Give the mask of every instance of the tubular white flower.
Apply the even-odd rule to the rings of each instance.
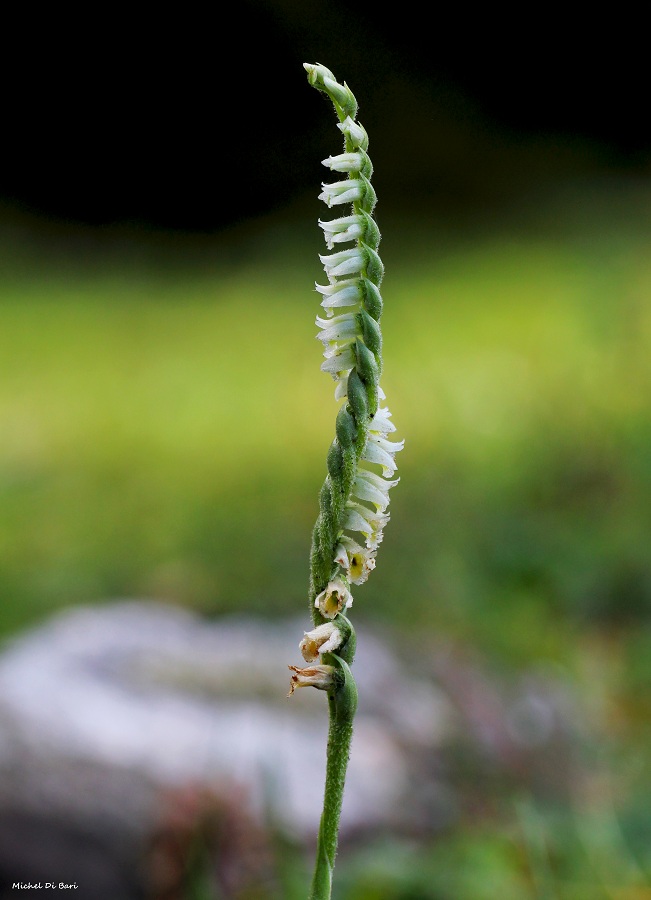
[[[340,205],[357,201],[362,197],[362,191],[363,183],[357,179],[350,179],[330,184],[322,183],[323,192],[319,195],[319,199],[326,203],[329,208],[336,205]]]
[[[369,426],[369,431],[385,435],[396,431],[395,425],[390,421],[391,413],[387,407],[378,409]]]
[[[384,468],[382,473],[384,477],[389,477],[396,471],[397,467],[394,457],[396,453],[404,448],[404,441],[398,442],[391,442],[378,437],[374,438],[370,437],[360,459],[363,461],[380,465]]]
[[[365,130],[361,124],[355,122],[349,115],[342,123],[338,123],[337,126],[342,133],[350,140],[355,147],[366,150],[368,146],[368,136]]]
[[[347,250],[341,251],[325,256],[319,256],[328,277],[332,281],[333,278],[345,275],[360,274],[365,267],[367,261],[365,255],[361,249],[356,247]]]
[[[389,504],[389,489],[397,484],[399,479],[392,481],[388,481],[373,473],[359,468],[354,483],[353,492],[356,497],[362,500],[368,501],[374,504],[377,510],[385,510]]]
[[[355,355],[353,350],[348,346],[329,357],[321,364],[321,371],[329,373],[336,379],[340,373],[344,373],[348,374],[355,364]]]
[[[326,297],[334,296],[342,292],[347,292],[354,291],[355,300],[361,300],[362,296],[358,278],[344,279],[337,282],[326,285],[320,285],[315,282],[315,288],[317,292]]]
[[[323,229],[326,242],[329,249],[333,249],[335,243],[343,243],[349,241],[358,239],[361,235],[363,230],[363,220],[361,216],[357,215],[352,215],[329,221],[325,221],[319,220],[319,225]]]
[[[316,661],[321,653],[333,652],[341,646],[343,637],[339,629],[335,626],[333,622],[327,622],[304,634],[304,638],[300,643],[299,648],[306,662],[310,663]]]
[[[357,172],[361,169],[363,160],[360,152],[346,152],[335,156],[330,156],[326,159],[322,160],[322,164],[333,171],[342,172]]]
[[[328,320],[324,320],[317,316],[316,321],[316,325],[322,329],[317,335],[317,338],[322,341],[325,345],[333,342],[348,343],[354,340],[358,336],[359,328],[355,315],[351,313],[347,313]]]
[[[345,530],[357,531],[364,535],[367,548],[376,550],[383,538],[383,529],[390,519],[389,513],[374,512],[368,508],[349,500],[346,504],[346,511],[344,521]]]
[[[332,619],[340,612],[350,607],[353,602],[353,597],[343,581],[337,579],[328,583],[327,588],[315,597],[314,605],[325,618]]]
[[[348,279],[324,286],[316,284],[315,286],[317,291],[322,294],[324,298],[321,302],[321,306],[325,309],[330,316],[335,314],[331,311],[335,308],[358,305],[362,299],[361,294],[361,290],[357,279],[352,280]]]

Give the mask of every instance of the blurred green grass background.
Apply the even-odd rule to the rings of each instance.
[[[184,265],[164,249],[125,261],[114,255],[88,267],[39,261],[28,275],[21,265],[5,277],[0,310],[3,349],[0,361],[2,595],[6,596],[0,626],[11,631],[62,605],[109,597],[156,594],[215,613],[246,608],[274,615],[295,609],[304,594],[307,548],[335,412],[330,381],[319,372],[319,345],[314,339],[318,237],[272,220],[254,234],[238,235],[238,253]],[[651,609],[651,566],[648,560],[651,314],[647,300],[651,283],[646,219],[609,221],[607,204],[600,221],[504,227],[503,232],[453,236],[391,224],[385,247],[385,388],[400,437],[407,438],[389,533],[374,580],[359,592],[357,611],[449,629],[514,654],[564,652],[568,633],[557,623],[647,621]]]
[[[354,616],[398,628],[406,639],[435,636],[471,647],[500,669],[513,671],[542,662],[559,665],[599,713],[608,772],[618,770],[632,874],[617,883],[638,886],[651,858],[640,837],[650,823],[639,811],[640,786],[646,784],[651,644],[650,486],[651,396],[651,194],[633,190],[569,193],[532,205],[526,214],[470,229],[379,218],[385,234],[385,390],[405,451],[399,455],[401,483],[392,493],[392,517],[372,580],[356,592]],[[19,252],[5,234],[0,309],[0,593],[0,631],[6,636],[69,604],[137,596],[168,599],[213,615],[243,611],[273,617],[296,612],[305,605],[309,540],[336,411],[331,381],[318,371],[322,353],[315,338],[319,236],[293,220],[277,216],[191,247],[182,239],[103,237],[90,253],[68,235],[63,255],[50,248],[50,237]],[[459,860],[458,880],[411,848],[399,849],[385,893],[374,893],[372,873],[387,851],[342,866],[342,883],[354,898],[526,896],[510,832],[478,825],[459,833],[444,856]],[[599,837],[580,842],[571,810],[563,824],[575,837],[556,846],[556,870],[578,879],[599,855]],[[554,893],[543,885],[533,896],[603,896],[599,893]]]

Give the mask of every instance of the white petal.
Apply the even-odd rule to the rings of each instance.
[[[363,534],[370,534],[373,530],[371,525],[356,509],[352,509],[349,507],[346,512],[344,523],[344,528],[348,530],[357,531]]]
[[[396,427],[390,420],[391,414],[388,407],[378,409],[369,426],[369,430],[375,432],[385,434],[396,431]]]
[[[391,481],[381,477],[375,473],[365,469],[360,468],[358,471],[357,476],[367,481],[371,484],[375,486],[378,490],[387,491],[399,483],[400,478]]]
[[[372,442],[376,444],[387,452],[394,454],[404,449],[405,441],[390,441],[378,434],[372,433],[369,436],[369,444]]]
[[[337,373],[348,372],[355,366],[355,356],[352,350],[348,346],[325,360],[321,365],[321,371],[327,372],[336,377]]]
[[[337,545],[335,552],[334,562],[341,566],[342,568],[347,569],[349,564],[348,557],[346,550],[342,543]]]
[[[340,374],[335,390],[335,394],[334,396],[336,401],[343,399],[347,397],[347,390],[348,376],[349,372],[345,372]]]
[[[346,279],[338,282],[327,284],[329,285],[320,285],[315,283],[315,290],[326,297],[332,296],[342,291],[347,291],[350,289],[354,289],[359,299],[361,297],[358,279]]]
[[[372,463],[381,465],[383,468],[383,475],[387,476],[392,474],[396,471],[397,466],[392,455],[380,447],[377,442],[369,440],[365,449],[362,455],[362,460]]]
[[[355,481],[353,491],[354,496],[362,500],[372,502],[378,510],[384,510],[389,504],[388,492],[383,492],[362,479],[356,478]]]
[[[349,343],[357,338],[359,330],[356,321],[353,319],[352,321],[342,322],[325,328],[315,336],[325,344],[329,344],[333,342]]]

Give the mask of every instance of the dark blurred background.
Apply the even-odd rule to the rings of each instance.
[[[572,16],[562,8],[518,17],[489,8],[473,11],[448,5],[429,9],[409,4],[371,14],[357,3],[302,4],[291,0],[244,0],[215,17],[176,10],[144,18],[106,10],[82,21],[53,10],[13,28],[5,66],[4,141],[0,192],[6,200],[38,213],[97,226],[125,222],[208,233],[283,206],[313,187],[321,149],[331,144],[331,124],[296,74],[303,60],[321,60],[357,87],[363,121],[373,136],[378,185],[384,207],[448,209],[507,201],[533,183],[571,173],[648,171],[651,130],[645,111],[648,87],[643,31],[631,16]]]
[[[352,86],[370,142],[385,265],[384,388],[405,448],[376,572],[354,595],[361,654],[365,633],[384,646],[382,691],[360,662],[360,676],[387,701],[365,711],[358,731],[370,772],[387,771],[358,803],[353,778],[349,801],[363,822],[345,832],[337,871],[343,900],[480,900],[559,897],[574,900],[651,897],[650,813],[651,533],[651,135],[646,32],[625,6],[600,18],[594,10],[392,6],[369,12],[358,4],[247,1],[206,13],[189,7],[143,14],[104,6],[75,16],[58,7],[18,10],[5,30],[0,187],[0,610],[0,726],[0,883],[49,871],[93,844],[84,878],[98,888],[103,859],[107,897],[255,900],[302,898],[314,835],[308,819],[288,831],[267,795],[283,796],[282,775],[235,783],[230,768],[265,743],[264,716],[279,703],[266,735],[284,735],[284,665],[301,661],[262,655],[261,675],[242,675],[244,652],[212,671],[212,636],[198,670],[194,642],[204,626],[223,636],[237,616],[237,639],[259,659],[260,631],[304,611],[309,540],[336,410],[314,338],[320,239],[322,159],[341,147],[331,108],[308,84],[301,63],[319,61]],[[176,700],[211,701],[206,734],[252,703],[247,736],[212,753],[177,718]],[[149,691],[169,691],[166,725],[142,746]],[[167,608],[122,606],[124,597],[163,601]],[[240,787],[255,802],[251,820],[241,814]],[[77,680],[115,693],[83,695]],[[141,821],[128,804],[158,810]],[[385,806],[372,804],[381,781]]]

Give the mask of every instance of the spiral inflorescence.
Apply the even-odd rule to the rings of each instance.
[[[375,565],[375,557],[388,519],[389,489],[398,482],[390,479],[396,469],[395,454],[405,443],[388,441],[388,434],[395,431],[388,409],[378,405],[385,397],[379,384],[382,367],[380,319],[382,311],[382,300],[379,289],[385,269],[377,252],[381,235],[372,215],[377,199],[370,181],[373,169],[368,153],[368,135],[357,119],[357,101],[346,84],[339,84],[330,70],[319,64],[305,64],[310,84],[327,94],[333,103],[345,141],[344,152],[322,161],[332,171],[346,175],[342,180],[323,184],[320,198],[330,208],[351,205],[351,214],[320,223],[330,254],[320,256],[329,284],[316,286],[325,315],[316,318],[325,359],[320,368],[336,381],[335,397],[343,402],[336,420],[336,436],[327,455],[328,474],[320,493],[320,512],[314,529],[312,545],[310,599],[315,625],[320,626],[343,613],[352,602],[350,585],[364,582]],[[332,638],[327,638],[328,651],[332,649]],[[354,244],[346,249],[339,249],[341,245]]]

